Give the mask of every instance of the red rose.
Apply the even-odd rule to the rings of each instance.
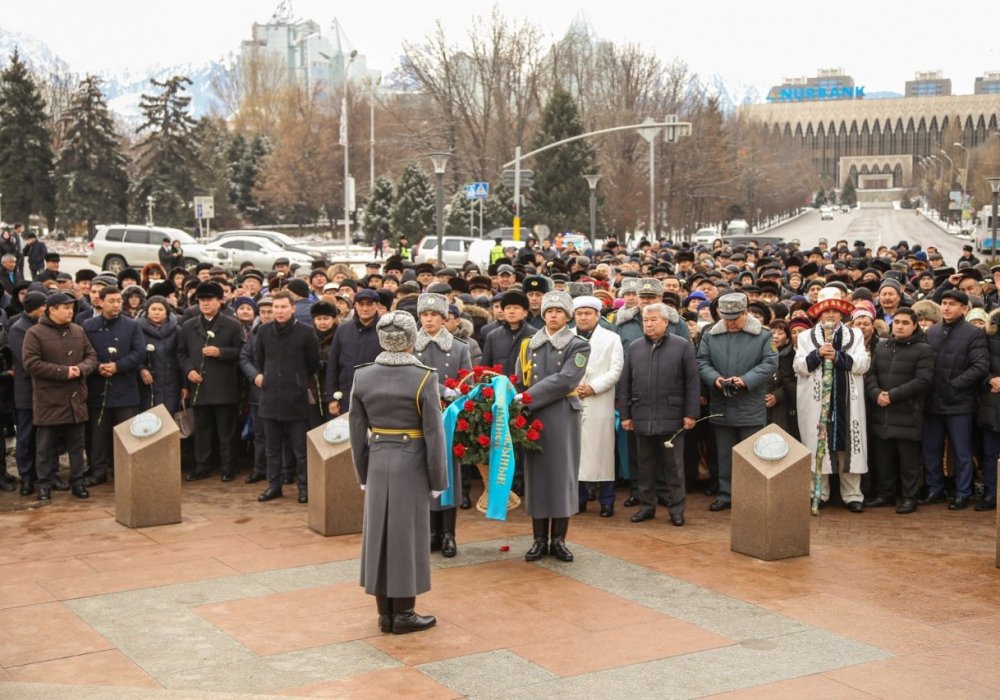
[[[454,390],[458,385],[458,381],[453,378],[447,378],[444,383],[445,388]]]
[[[529,429],[526,434],[527,439],[533,442],[539,440],[540,434],[537,430]]]
[[[515,418],[514,423],[515,427],[520,428],[518,429],[524,428],[527,424],[527,419],[523,415],[519,415]]]
[[[467,420],[461,417],[456,424],[456,429],[462,432],[467,431],[469,427],[469,424]]]
[[[477,437],[478,444],[482,447],[488,447],[490,443],[490,437],[483,435],[481,435]]]
[[[453,451],[454,455],[460,458],[465,456],[466,452],[466,447],[462,444],[458,444],[454,446]]]
[[[502,365],[498,364],[497,364],[492,367],[492,371],[497,374],[501,374],[503,373],[503,369]]]
[[[511,383],[516,385],[518,383],[519,379],[517,375],[513,374],[508,376],[508,378]]]
[[[521,399],[521,403],[526,406],[532,404],[532,397],[527,393],[523,393]]]
[[[457,374],[459,379],[463,379],[470,374],[469,370],[467,370],[463,368],[464,369],[459,369]]]
[[[494,397],[494,390],[490,387],[484,387],[481,392],[483,397],[488,400],[492,400]]]
[[[537,420],[533,420],[531,424],[531,428],[537,431],[539,431],[543,429],[543,425],[541,421],[536,419]]]
[[[482,366],[478,365],[473,368],[473,372],[477,379],[481,377],[486,369]]]
[[[466,383],[467,384],[462,384],[459,389],[459,390],[462,395],[466,395],[470,392],[470,388],[468,384]]]
[[[484,411],[482,415],[485,422],[489,423],[493,421],[493,416],[491,412],[489,411]]]
[[[469,400],[464,403],[463,409],[467,412],[472,412],[475,408],[475,404],[473,401]]]

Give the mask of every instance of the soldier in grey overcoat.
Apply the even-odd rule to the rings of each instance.
[[[405,312],[388,312],[378,320],[377,331],[382,351],[372,363],[359,367],[354,377],[349,415],[352,455],[359,483],[365,492],[360,582],[367,593],[376,596],[381,631],[399,634],[426,629],[436,624],[435,618],[414,613],[415,596],[430,590],[429,494],[438,495],[447,485],[445,442],[438,386],[433,369],[423,366],[412,353],[417,331],[413,317]]]
[[[417,307],[421,328],[417,334],[414,346],[414,354],[422,364],[435,369],[441,394],[454,391],[445,389],[444,382],[448,379],[457,379],[459,370],[472,371],[469,346],[455,337],[444,327],[448,314],[448,298],[440,294],[424,293],[418,297]],[[431,500],[430,529],[430,551],[440,550],[444,557],[453,557],[457,555],[456,530],[457,509],[454,500],[451,506],[442,506],[440,496]],[[461,496],[461,460],[455,460],[449,478],[455,500]]]
[[[531,419],[542,421],[540,451],[527,450],[525,469],[525,507],[533,522],[534,542],[524,557],[528,561],[534,561],[549,553],[563,561],[573,561],[573,554],[565,545],[569,518],[579,510],[578,482],[581,439],[581,402],[574,392],[584,378],[590,352],[590,343],[576,334],[568,325],[573,316],[573,300],[567,292],[553,291],[545,294],[542,303],[542,315],[546,325],[523,343],[515,370],[524,391],[519,395],[529,408]]]

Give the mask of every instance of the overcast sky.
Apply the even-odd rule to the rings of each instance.
[[[728,84],[752,84],[764,89],[788,76],[814,75],[818,68],[842,67],[870,92],[886,90],[900,92],[916,70],[941,69],[952,81],[954,94],[971,93],[974,78],[988,70],[1000,70],[1000,32],[987,24],[990,13],[1000,29],[996,5],[980,0],[952,4],[904,3],[850,0],[808,2],[781,0],[747,2],[641,2],[637,0],[566,1],[508,0],[498,3],[505,15],[530,19],[552,38],[560,36],[579,12],[604,39],[634,42],[657,52],[663,59],[681,58],[700,76],[720,75]],[[114,72],[211,60],[238,49],[241,39],[249,38],[252,22],[267,22],[279,3],[275,0],[64,0],[6,0],[0,18],[0,27],[41,38],[77,72]],[[448,35],[461,44],[472,16],[490,14],[493,0],[452,0],[332,2],[328,0],[293,0],[296,17],[316,20],[326,31],[335,13],[353,46],[368,57],[368,67],[388,71],[397,64],[403,40],[418,41],[432,31],[436,19],[443,21]]]

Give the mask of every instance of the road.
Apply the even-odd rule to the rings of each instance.
[[[847,213],[835,212],[833,220],[821,221],[818,210],[811,210],[801,217],[772,230],[768,235],[776,235],[787,241],[798,238],[801,248],[807,250],[817,245],[821,237],[826,238],[831,247],[837,240],[846,239],[850,248],[856,240],[864,241],[875,252],[880,245],[893,246],[905,239],[911,247],[919,243],[925,248],[933,244],[944,257],[947,265],[955,265],[964,245],[971,243],[969,240],[950,235],[912,210],[873,208],[854,209]]]

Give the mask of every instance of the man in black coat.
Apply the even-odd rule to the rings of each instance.
[[[874,350],[870,369],[865,378],[865,392],[869,400],[869,425],[878,439],[874,440],[876,496],[863,502],[866,508],[894,505],[898,489],[902,486],[902,500],[895,511],[900,514],[913,513],[917,507],[922,459],[921,450],[925,398],[934,378],[934,357],[912,309],[904,307],[896,310],[892,324],[892,337],[878,344]]]
[[[532,336],[538,330],[527,324],[526,320],[530,306],[528,298],[523,292],[514,290],[503,293],[500,304],[504,315],[498,327],[486,335],[483,347],[482,364],[487,367],[502,366],[504,375],[511,375],[514,371],[518,358],[518,354],[523,340]]]
[[[281,469],[283,440],[287,438],[296,462],[298,479],[298,503],[307,503],[306,435],[314,408],[309,401],[309,391],[313,378],[319,367],[319,352],[318,343],[312,326],[299,321],[294,317],[295,309],[292,293],[280,291],[272,295],[273,322],[259,328],[254,347],[255,363],[260,372],[252,381],[261,391],[258,414],[263,422],[265,435],[268,487],[258,498],[262,503],[282,496],[282,480]]]
[[[972,491],[973,464],[972,459],[972,434],[977,406],[977,396],[981,384],[988,374],[990,365],[986,334],[965,320],[969,307],[968,294],[958,289],[948,289],[941,294],[942,323],[933,325],[927,332],[927,340],[935,357],[935,371],[925,410],[923,438],[923,452],[927,495],[921,503],[942,502],[945,496],[942,472],[945,434],[955,450],[958,463],[955,476],[956,490],[948,509],[961,510],[967,507]]]
[[[25,245],[22,252],[22,256],[27,259],[29,271],[33,280],[45,267],[45,257],[48,252],[47,245],[43,242],[39,241],[36,233],[32,231],[25,235]]]
[[[84,483],[87,487],[107,482],[114,455],[113,426],[137,415],[140,402],[138,387],[138,373],[146,354],[144,335],[136,321],[122,314],[123,297],[117,286],[105,286],[100,292],[102,306],[100,314],[85,321],[82,325],[91,344],[97,353],[98,369],[88,377],[88,407],[90,440],[88,451],[91,473]]]
[[[700,410],[700,377],[693,344],[668,332],[670,314],[665,304],[653,304],[645,307],[642,313],[644,337],[628,345],[617,395],[623,429],[636,433],[638,462],[638,494],[640,509],[631,517],[632,523],[654,518],[657,503],[656,475],[661,465],[666,469],[668,498],[667,505],[672,524],[683,527],[686,498],[685,488],[683,431],[694,429]],[[673,448],[664,446],[672,438]]]
[[[25,335],[44,313],[46,295],[42,292],[35,291],[26,293],[23,303],[23,311],[12,325],[8,333],[8,343],[13,359],[14,378],[13,386],[16,427],[15,459],[21,482],[20,494],[24,496],[31,495],[34,491],[34,483],[37,479],[35,466],[36,462],[36,445],[32,403],[33,399],[31,378],[24,369],[22,352]]]
[[[198,285],[195,294],[199,311],[198,315],[185,321],[181,327],[178,345],[179,363],[188,383],[188,390],[194,412],[195,469],[184,477],[188,482],[206,478],[211,470],[209,463],[214,445],[218,445],[223,481],[232,481],[236,475],[231,454],[238,405],[241,399],[240,379],[237,364],[243,341],[242,324],[233,317],[221,312],[224,295],[222,287],[217,282],[209,281]]]
[[[357,366],[373,361],[381,351],[376,330],[378,320],[377,305],[379,301],[378,293],[373,290],[360,290],[354,298],[354,318],[339,325],[334,335],[328,358],[325,389],[330,415],[334,417],[349,411],[349,403],[355,370]]]

